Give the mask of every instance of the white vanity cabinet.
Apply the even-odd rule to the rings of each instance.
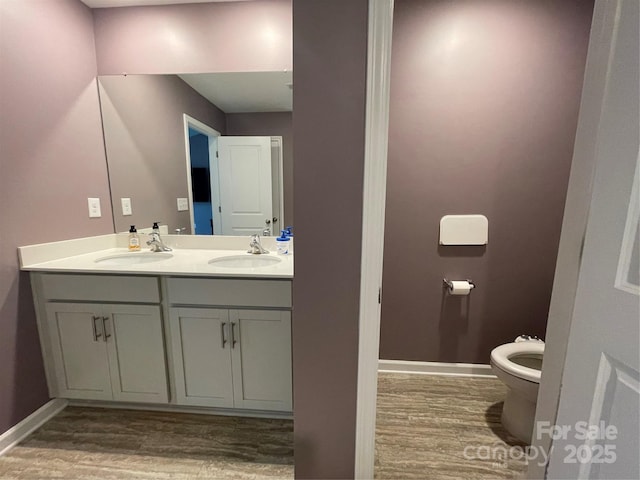
[[[291,310],[292,306],[291,281],[287,279],[196,277],[158,275],[32,272],[32,282],[46,372],[51,396],[79,400],[151,403],[178,406],[211,407],[243,410],[256,416],[266,412],[292,412]]]
[[[162,329],[162,319],[159,306],[67,303],[49,303],[46,307],[47,317],[59,396],[66,398],[161,403],[168,403],[168,395]]]
[[[292,407],[291,318],[291,282],[286,280],[258,280],[167,278],[167,294],[170,305],[170,329],[177,404],[291,412]]]
[[[150,277],[41,274],[33,280],[44,318],[40,323],[41,337],[51,392],[56,397],[92,400],[109,400],[152,403],[168,403],[168,388],[158,280]]]
[[[229,320],[227,310],[196,308],[171,308],[170,319],[171,340],[177,404],[189,405],[233,408],[234,404],[233,397],[233,385],[231,361],[231,347],[228,334]]]

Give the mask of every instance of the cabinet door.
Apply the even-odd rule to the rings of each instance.
[[[286,311],[238,310],[229,311],[231,325],[232,357],[235,407],[266,410],[292,411],[291,320],[291,313]]]
[[[101,318],[102,306],[93,304],[82,304],[48,303],[46,307],[49,334],[52,350],[58,395],[63,398],[76,398],[100,400],[112,400],[112,395],[108,359]]]
[[[177,400],[177,404],[222,407],[233,407],[233,391],[228,311],[223,310],[196,308],[172,308],[171,312],[170,325]]]
[[[168,391],[161,312],[159,306],[113,305],[105,305],[102,320],[108,352],[112,387],[114,400],[137,402],[168,403]]]

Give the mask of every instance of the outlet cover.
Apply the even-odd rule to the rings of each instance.
[[[128,216],[132,215],[132,211],[131,200],[130,198],[121,198],[122,214],[124,216]]]
[[[101,217],[101,213],[100,200],[99,198],[88,198],[89,217],[92,218],[97,218]]]
[[[180,211],[187,211],[189,207],[188,200],[188,198],[177,198],[177,210]]]

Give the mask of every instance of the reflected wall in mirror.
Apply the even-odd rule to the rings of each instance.
[[[155,220],[167,225],[170,234],[179,229],[185,233],[242,235],[269,231],[277,234],[279,229],[292,222],[292,72],[258,72],[185,75],[134,75],[100,76],[98,80],[115,226],[117,232],[127,231],[133,223],[140,229],[148,228]],[[131,200],[131,215],[123,209],[122,198]]]

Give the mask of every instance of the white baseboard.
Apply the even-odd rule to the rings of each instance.
[[[123,402],[116,402],[89,400],[69,399],[69,406],[100,408],[150,411],[176,413],[228,416],[262,418],[285,419],[293,419],[293,412],[264,411],[260,410],[224,408],[214,407],[184,406],[169,404],[158,404]]]
[[[382,372],[437,375],[446,376],[480,377],[489,378],[493,378],[497,377],[492,373],[491,365],[479,364],[455,363],[430,362],[391,360],[379,360],[378,367],[378,371]]]
[[[53,399],[44,405],[7,431],[0,435],[0,456],[4,455],[12,448],[26,437],[64,409],[68,404],[67,400],[61,399]]]

